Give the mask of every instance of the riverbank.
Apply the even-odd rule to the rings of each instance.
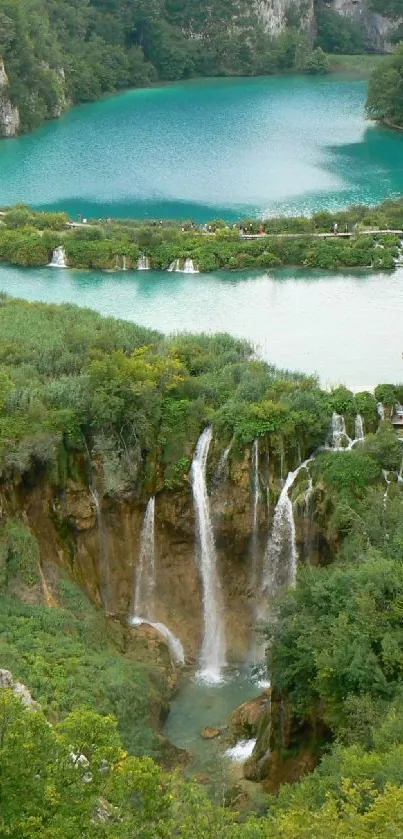
[[[403,200],[384,202],[376,207],[356,206],[340,212],[320,212],[308,217],[281,217],[262,220],[241,220],[230,227],[221,219],[197,226],[193,221],[175,222],[141,222],[134,220],[117,221],[111,218],[104,220],[72,220],[62,213],[39,213],[22,206],[2,211],[0,229],[0,260],[20,266],[110,270],[159,270],[183,273],[193,273],[250,268],[298,267],[327,269],[362,267],[389,271],[401,262],[401,239],[403,235]]]

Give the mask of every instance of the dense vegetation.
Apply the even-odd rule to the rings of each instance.
[[[57,116],[70,104],[94,100],[105,94],[129,87],[146,85],[159,80],[176,80],[197,76],[266,74],[294,69],[311,73],[327,71],[327,62],[321,50],[312,51],[305,36],[293,27],[276,38],[269,37],[260,23],[253,5],[245,0],[215,0],[207,6],[194,0],[132,0],[88,0],[84,2],[47,0],[0,0],[0,51],[9,79],[9,93],[12,103],[19,108],[23,130],[32,130],[45,119]]]
[[[387,415],[403,397],[403,386],[380,385],[374,394],[353,394],[341,387],[330,393],[320,390],[315,379],[274,369],[254,357],[249,346],[228,336],[178,336],[169,340],[155,332],[71,306],[49,306],[2,299],[0,309],[0,469],[3,488],[32,476],[59,487],[82,471],[87,458],[103,462],[106,493],[139,492],[185,485],[192,451],[201,428],[212,419],[220,448],[235,435],[234,458],[257,437],[270,446],[273,469],[276,455],[285,450],[287,467],[313,451],[325,441],[333,410],[344,415],[349,433],[359,410],[369,432],[364,443],[349,452],[319,452],[311,466],[314,486],[312,513],[327,540],[337,547],[335,559],[326,568],[300,568],[296,590],[284,593],[266,630],[273,687],[289,704],[298,723],[309,726],[313,718],[323,720],[334,742],[313,774],[269,800],[265,816],[245,817],[211,804],[201,790],[174,776],[165,775],[148,756],[164,757],[164,747],[151,728],[150,708],[165,689],[145,647],[129,645],[121,625],[104,617],[62,576],[51,585],[57,604],[44,605],[38,545],[22,521],[4,520],[0,531],[0,662],[29,686],[44,711],[26,713],[10,693],[0,690],[0,831],[3,836],[55,839],[83,836],[203,839],[326,839],[335,835],[364,839],[398,834],[403,822],[401,697],[403,624],[402,526],[401,444],[387,420],[378,427],[377,401],[382,400]],[[293,489],[297,505],[300,486]]]
[[[368,116],[376,120],[382,120],[398,126],[403,126],[403,43],[396,47],[394,54],[378,69],[374,72],[370,80],[366,109]]]
[[[403,201],[391,200],[374,207],[354,206],[346,210],[316,213],[310,217],[289,217],[269,218],[263,221],[246,219],[230,228],[221,220],[199,228],[191,222],[177,223],[163,222],[107,221],[72,227],[63,213],[37,213],[23,206],[4,211],[0,225],[0,260],[23,266],[39,266],[49,264],[55,247],[64,246],[69,267],[117,270],[124,268],[136,269],[139,256],[148,256],[151,268],[166,269],[178,259],[182,267],[186,258],[191,258],[200,271],[212,271],[216,269],[238,269],[254,267],[301,266],[313,268],[370,267],[377,269],[393,269],[399,254],[400,235],[375,232],[381,230],[401,230],[403,226]],[[241,234],[268,234],[250,241]],[[350,237],[332,236],[336,224],[338,234],[348,232]]]

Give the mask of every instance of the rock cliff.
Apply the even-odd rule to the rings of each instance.
[[[13,137],[18,133],[20,126],[20,116],[18,108],[12,104],[9,94],[9,82],[3,61],[0,57],[0,137]]]

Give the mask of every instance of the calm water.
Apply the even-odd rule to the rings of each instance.
[[[134,91],[73,110],[60,120],[52,122],[31,136],[0,142],[0,204],[25,201],[39,207],[67,209],[71,215],[108,216],[192,217],[201,221],[216,215],[232,219],[247,213],[306,211],[323,207],[334,207],[357,201],[372,202],[403,191],[403,134],[369,124],[363,117],[367,82],[337,78],[280,77],[245,80],[208,80]]]
[[[277,270],[269,275],[262,272],[248,272],[189,275],[160,272],[107,273],[51,269],[20,269],[0,266],[0,288],[12,295],[51,302],[70,302],[95,309],[104,314],[120,317],[167,332],[184,331],[225,331],[249,339],[265,359],[279,366],[319,374],[323,385],[342,383],[361,389],[387,381],[403,381],[402,335],[403,268],[393,273],[378,274],[361,272],[328,273],[317,271]]]

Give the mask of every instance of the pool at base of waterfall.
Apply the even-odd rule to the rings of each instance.
[[[171,703],[170,710],[164,729],[164,735],[176,746],[187,751],[191,756],[186,768],[186,774],[203,781],[208,786],[209,780],[218,786],[218,796],[233,777],[233,768],[243,765],[239,758],[239,747],[233,755],[225,753],[230,746],[234,746],[228,727],[230,715],[240,704],[259,695],[264,688],[259,680],[253,674],[250,668],[244,666],[237,669],[228,669],[221,683],[207,684],[200,681],[195,674],[185,676],[176,695]],[[204,729],[219,729],[220,734],[209,739],[201,735]]]

